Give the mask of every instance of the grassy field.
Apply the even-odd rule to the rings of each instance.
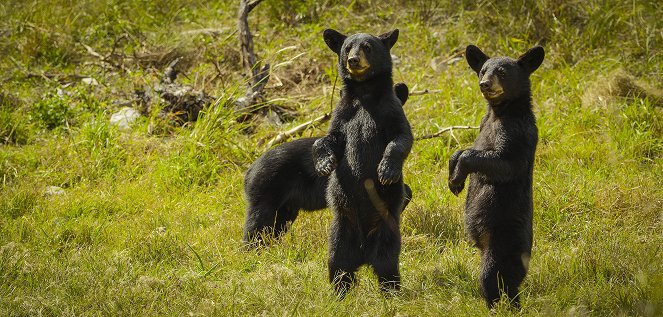
[[[378,34],[399,27],[401,35],[394,48],[394,80],[406,82],[412,91],[441,90],[432,94],[412,96],[404,107],[416,137],[453,125],[477,125],[486,109],[473,73],[463,59],[452,58],[468,44],[476,44],[489,54],[516,57],[538,42],[546,47],[546,61],[531,77],[540,137],[534,172],[534,246],[529,273],[522,287],[522,310],[498,309],[497,315],[533,315],[663,316],[663,19],[663,3],[651,0],[433,1],[266,0],[249,17],[258,56],[273,65],[264,108],[275,106],[295,114],[277,120],[273,114],[242,122],[231,101],[245,92],[236,31],[237,1],[122,1],[8,0],[0,5],[0,316],[118,315],[263,316],[469,316],[489,314],[478,291],[479,254],[465,238],[462,220],[464,197],[454,197],[446,187],[448,155],[471,144],[478,132],[466,129],[415,143],[403,173],[415,194],[402,219],[403,249],[401,257],[402,294],[383,297],[371,270],[360,269],[358,287],[343,301],[336,300],[326,279],[327,233],[332,214],[327,210],[301,214],[289,233],[275,245],[260,252],[242,250],[241,237],[244,218],[243,175],[249,164],[265,150],[264,143],[276,134],[329,111],[335,74],[335,56],[322,42],[322,30],[329,27],[348,33],[363,32]],[[147,106],[136,101],[135,90],[145,91],[158,82],[168,62],[181,56],[183,74],[176,80],[217,98],[196,123],[176,127],[158,115],[160,103]],[[109,123],[110,115],[128,103],[144,114],[130,130],[121,130]],[[327,125],[309,128],[303,135],[322,135]]]

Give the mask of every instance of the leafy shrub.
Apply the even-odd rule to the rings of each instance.
[[[51,95],[37,102],[33,107],[31,113],[33,119],[42,124],[48,129],[51,130],[69,123],[74,118],[75,113],[71,106],[71,99],[65,95],[62,96],[58,95]]]

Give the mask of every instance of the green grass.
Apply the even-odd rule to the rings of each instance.
[[[0,316],[121,315],[475,316],[488,314],[478,290],[479,254],[466,239],[462,222],[464,197],[454,197],[446,187],[448,157],[457,149],[469,147],[478,132],[465,129],[433,139],[416,141],[403,175],[415,194],[402,219],[403,246],[401,265],[403,292],[395,296],[381,295],[374,275],[367,267],[360,270],[358,287],[343,301],[336,300],[326,277],[327,233],[331,217],[329,210],[301,214],[291,231],[273,246],[258,252],[243,250],[240,243],[244,218],[243,173],[273,135],[329,111],[335,73],[335,58],[322,41],[321,31],[329,26],[347,33],[368,32],[375,34],[399,27],[401,35],[392,52],[401,60],[395,65],[394,80],[406,82],[411,90],[440,89],[440,93],[410,97],[405,107],[415,135],[420,136],[450,125],[477,125],[486,109],[472,72],[463,60],[434,71],[430,60],[443,60],[472,42],[491,55],[517,56],[536,43],[544,44],[547,55],[542,67],[531,76],[540,137],[534,170],[535,238],[530,271],[522,287],[523,307],[519,312],[500,307],[496,315],[621,315],[660,316],[663,309],[663,99],[614,94],[611,80],[615,73],[626,72],[656,92],[662,90],[663,43],[660,1],[394,1],[265,1],[250,16],[258,55],[275,67],[266,91],[269,103],[289,108],[299,114],[280,125],[261,119],[239,122],[230,102],[245,90],[235,32],[236,1],[50,1],[11,1],[0,4]],[[120,131],[109,123],[110,115],[133,98],[133,92],[157,83],[165,66],[179,55],[185,72],[177,81],[219,98],[195,124],[175,128],[157,116],[158,108],[140,109],[145,114],[130,131]],[[103,55],[114,54],[112,66],[87,53],[83,43]],[[100,85],[86,85],[73,75],[92,76]],[[204,28],[219,29],[219,35],[184,32]],[[323,135],[326,125],[308,129],[304,135]],[[62,187],[63,195],[45,195],[48,186]]]

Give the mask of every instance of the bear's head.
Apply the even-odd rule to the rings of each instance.
[[[342,78],[360,82],[368,80],[378,75],[386,74],[391,75],[392,65],[390,50],[397,41],[399,32],[397,29],[378,36],[362,33],[346,36],[337,31],[330,29],[326,29],[323,34],[324,41],[332,51],[338,55],[339,65],[339,72]]]
[[[506,57],[496,57],[490,58],[480,50],[477,46],[469,45],[466,49],[466,59],[470,67],[478,74],[480,89],[484,97],[491,106],[496,106],[504,103],[504,102],[525,96],[529,96],[531,92],[531,86],[529,77],[541,64],[544,58],[544,49],[540,46],[536,46],[530,49],[524,54],[517,59]]]

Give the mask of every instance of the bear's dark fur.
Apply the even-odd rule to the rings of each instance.
[[[313,150],[316,171],[321,175],[330,175],[327,191],[327,200],[334,213],[334,218],[330,229],[329,256],[328,260],[330,281],[339,295],[343,296],[353,283],[355,273],[362,264],[369,264],[377,274],[382,290],[400,289],[399,258],[401,243],[399,224],[405,193],[402,177],[403,164],[410,151],[413,140],[409,124],[399,101],[392,88],[392,66],[390,50],[398,38],[398,29],[376,37],[368,34],[358,34],[347,36],[327,28],[322,36],[330,49],[338,55],[338,70],[343,82],[339,104],[334,110],[328,134],[314,143]]]
[[[269,150],[253,162],[246,172],[244,182],[244,189],[247,202],[246,216],[244,228],[243,240],[246,245],[255,246],[264,245],[266,237],[277,238],[286,232],[290,223],[294,222],[300,210],[312,211],[322,209],[327,207],[325,195],[328,177],[318,175],[315,171],[312,154],[312,146],[318,137],[300,139],[279,145]],[[407,101],[408,95],[408,87],[403,83],[397,83],[394,87],[394,91],[403,105]],[[406,205],[409,201],[412,194],[411,189],[405,184],[406,196]]]
[[[513,305],[519,306],[518,288],[527,273],[533,238],[532,225],[533,202],[532,197],[533,166],[538,134],[532,109],[530,74],[540,66],[544,57],[544,49],[538,46],[531,49],[518,59],[503,57],[489,58],[478,47],[471,45],[466,48],[466,61],[478,75],[480,89],[488,103],[487,112],[481,122],[479,135],[470,149],[456,151],[449,160],[449,188],[456,195],[462,191],[466,177],[470,176],[465,208],[465,224],[470,237],[481,252],[482,261],[481,274],[481,293],[491,309],[502,294],[506,294]]]
[[[278,237],[286,231],[289,223],[295,220],[300,210],[317,210],[326,208],[325,191],[328,182],[326,177],[318,177],[313,164],[311,148],[313,144],[318,138],[302,138],[276,146],[265,153],[253,162],[246,172],[244,182],[244,188],[247,205],[243,239],[245,244],[258,246],[265,242],[266,236]]]

